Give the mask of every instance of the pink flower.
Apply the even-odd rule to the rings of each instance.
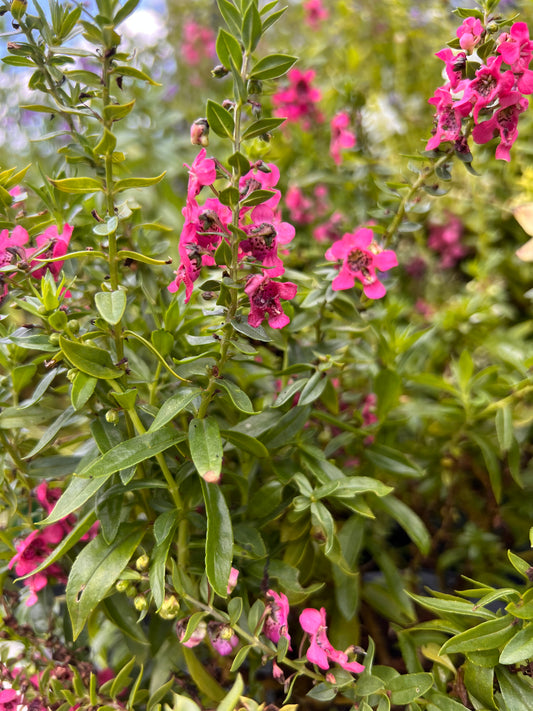
[[[261,161],[253,166],[250,171],[240,178],[239,183],[240,196],[243,198],[256,190],[274,190],[274,194],[261,204],[274,210],[280,201],[281,193],[278,189],[275,189],[280,177],[280,172],[275,164],[266,164]],[[250,208],[243,208],[246,211]]]
[[[292,221],[302,225],[308,224],[313,221],[314,217],[313,210],[313,203],[309,198],[305,197],[302,191],[296,186],[290,186],[285,195],[285,203],[290,213],[290,217]]]
[[[331,242],[341,238],[341,230],[340,228],[344,218],[340,212],[335,211],[325,223],[314,228],[313,235],[317,242]]]
[[[269,207],[265,203],[257,206],[252,210],[251,217],[254,223],[244,228],[249,237],[240,242],[239,247],[245,253],[249,253],[256,259],[261,262],[263,267],[268,268],[268,276],[273,277],[281,276],[285,272],[282,260],[278,257],[277,249],[279,244],[287,244],[295,237],[295,228],[288,223],[280,221],[279,216]]]
[[[328,19],[329,15],[328,11],[324,7],[321,0],[304,0],[302,5],[305,12],[305,20],[311,29],[316,30],[322,22]]]
[[[382,250],[373,240],[373,231],[367,228],[360,228],[353,233],[347,233],[343,235],[342,239],[334,243],[326,252],[325,256],[327,260],[333,261],[344,260],[339,273],[332,283],[333,291],[348,289],[353,287],[357,278],[363,285],[363,291],[368,298],[375,299],[385,296],[386,290],[376,276],[376,270],[385,271],[398,265],[397,258],[393,250]]]
[[[251,310],[248,319],[249,326],[258,327],[267,316],[269,324],[272,328],[282,328],[290,322],[289,317],[284,313],[280,303],[280,299],[289,300],[295,297],[297,290],[296,284],[289,282],[276,282],[265,276],[259,275],[254,275],[249,278],[244,290],[249,297]]]
[[[428,247],[441,255],[440,266],[443,269],[449,269],[454,267],[467,253],[466,248],[462,245],[461,241],[463,234],[463,225],[460,219],[454,215],[448,215],[446,221],[443,225],[431,224],[429,231]]]
[[[214,59],[216,55],[215,50],[215,37],[213,32],[210,28],[200,25],[191,19],[183,24],[183,32],[182,57],[189,66],[193,67],[203,60]]]
[[[461,52],[456,54],[449,48],[445,48],[434,55],[445,62],[445,68],[450,84],[450,89],[455,89],[459,84],[462,78],[463,69],[466,64],[466,52]]]
[[[291,638],[288,629],[288,617],[290,608],[287,596],[283,593],[277,593],[273,590],[267,590],[267,596],[270,600],[267,606],[268,615],[265,619],[263,630],[265,636],[277,645],[281,636],[285,637],[288,641],[288,648],[291,649]]]
[[[335,649],[331,644],[327,636],[326,615],[326,611],[324,607],[319,611],[312,608],[306,608],[301,614],[299,620],[303,630],[309,634],[310,640],[310,646],[306,654],[308,660],[324,670],[329,669],[329,661],[339,664],[344,669],[350,672],[356,673],[360,673],[364,671],[365,667],[361,664],[357,662],[348,662],[348,655],[344,652]]]
[[[356,135],[347,129],[350,124],[350,119],[347,113],[341,112],[334,116],[330,124],[331,130],[330,155],[338,166],[342,161],[341,150],[353,148],[356,143]]]
[[[57,225],[51,225],[40,235],[36,237],[37,248],[32,248],[27,250],[28,257],[47,246],[45,251],[38,255],[38,260],[45,260],[48,258],[56,258],[64,256],[67,252],[72,233],[74,228],[66,222],[60,235],[58,231]],[[60,261],[47,264],[36,269],[33,267],[39,267],[40,261],[35,260],[31,262],[32,270],[32,276],[39,279],[45,274],[47,270],[51,271],[55,279],[58,277],[64,262]]]
[[[438,148],[441,142],[451,141],[456,142],[462,138],[462,118],[470,112],[471,106],[461,107],[453,98],[448,85],[437,89],[433,97],[427,102],[436,106],[435,121],[434,129],[432,130],[433,136],[426,144],[426,150],[432,150]]]
[[[209,639],[215,650],[222,656],[229,655],[239,643],[239,639],[230,626],[225,624],[218,623],[213,621],[208,623],[208,633]]]
[[[308,128],[311,122],[321,123],[324,118],[316,106],[321,98],[320,91],[312,86],[312,82],[315,77],[315,73],[312,69],[302,73],[298,68],[292,68],[288,73],[287,78],[289,82],[289,87],[273,95],[272,100],[275,115],[284,117],[291,122],[302,122],[303,128]]]
[[[179,640],[186,647],[192,648],[200,644],[205,638],[207,630],[207,626],[205,622],[201,620],[187,641],[183,642],[189,618],[185,618],[176,622],[176,633]]]
[[[20,697],[18,692],[13,689],[9,688],[0,691],[0,711],[17,711],[20,707],[19,705],[22,701],[21,697]]]
[[[495,158],[507,161],[510,161],[510,149],[518,136],[518,132],[517,128],[519,115],[526,110],[529,104],[528,100],[524,98],[517,92],[512,92],[500,99],[500,107],[489,120],[475,126],[472,132],[472,136],[475,142],[479,144],[483,144],[489,141],[498,133],[500,134],[500,142],[496,149]]]
[[[479,19],[472,17],[467,17],[461,26],[457,29],[456,34],[460,42],[459,42],[462,49],[470,52],[481,39],[484,33],[484,29],[482,24]]]
[[[231,566],[230,575],[228,581],[227,590],[227,594],[231,594],[231,593],[236,587],[239,575],[239,570]]]
[[[468,115],[471,106],[474,105],[472,114],[477,124],[480,111],[491,104],[498,98],[505,96],[512,90],[514,83],[514,74],[509,70],[501,73],[502,57],[495,57],[493,56],[488,58],[486,65],[479,68],[476,72],[476,78],[469,82],[466,82],[463,99],[457,103],[457,108],[463,112],[463,116]]]
[[[216,179],[216,167],[215,160],[211,158],[206,158],[206,149],[202,148],[190,167],[186,164],[183,165],[189,168],[188,199],[195,199],[203,186],[210,185],[214,183]]]
[[[510,65],[513,72],[518,71],[522,71],[528,68],[533,55],[533,43],[529,37],[529,30],[526,22],[517,22],[512,25],[510,32],[501,34],[499,38],[497,51],[502,57],[506,64]]]
[[[10,234],[6,228],[0,232],[0,268],[15,264],[20,261],[25,261],[26,257],[26,252],[23,246],[29,241],[29,235],[25,229],[17,225]],[[6,272],[0,272],[0,297],[0,301],[4,298],[7,293],[7,287],[4,283]],[[1,288],[2,284],[4,284],[3,291]]]

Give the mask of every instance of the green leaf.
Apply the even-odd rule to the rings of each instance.
[[[60,430],[67,425],[74,419],[78,419],[74,412],[74,408],[70,406],[65,409],[45,431],[39,440],[29,453],[22,458],[25,459],[30,459],[44,449],[51,441],[55,439]]]
[[[241,207],[247,207],[259,205],[265,202],[275,194],[275,191],[267,190],[261,190],[255,190],[249,194],[243,199],[239,203]]]
[[[254,647],[254,645],[245,645],[239,649],[233,660],[230,670],[232,672],[237,671],[242,665],[246,659],[249,653]]]
[[[240,68],[242,61],[242,50],[238,40],[229,33],[224,28],[219,28],[216,44],[216,52],[221,62],[227,69],[231,69],[231,60],[237,69]]]
[[[402,389],[402,382],[400,377],[396,372],[386,369],[379,372],[374,381],[374,392],[377,397],[377,415],[379,420],[383,421],[388,412],[398,405]]]
[[[287,119],[283,118],[264,118],[256,121],[249,125],[243,134],[243,140],[254,138],[265,134],[279,127]]]
[[[230,112],[226,110],[223,106],[212,100],[207,100],[207,119],[211,130],[220,137],[233,139],[233,135],[235,126],[233,117]]]
[[[277,78],[282,76],[297,62],[297,57],[283,54],[272,54],[261,59],[254,65],[250,73],[250,78],[261,80],[265,80]]]
[[[245,175],[250,169],[250,161],[241,153],[237,151],[231,155],[228,159],[228,163],[231,167],[235,168],[240,175]]]
[[[191,677],[194,682],[203,694],[214,701],[219,703],[226,695],[225,690],[220,686],[211,673],[208,673],[193,650],[183,646],[181,650]]]
[[[157,610],[160,609],[165,599],[165,583],[166,563],[170,547],[172,543],[177,522],[175,515],[173,522],[165,537],[155,545],[150,557],[150,566],[149,575],[150,587]],[[173,514],[175,512],[168,512]]]
[[[380,678],[365,671],[359,677],[354,687],[354,691],[357,696],[368,696],[377,692],[384,688],[385,684]]]
[[[103,112],[103,116],[106,121],[116,121],[121,119],[128,115],[132,110],[135,104],[135,100],[133,100],[125,104],[110,104],[104,107]]]
[[[495,421],[496,431],[501,454],[502,454],[510,450],[514,437],[513,421],[511,407],[508,405],[497,410]]]
[[[95,304],[100,314],[105,321],[112,325],[117,325],[123,317],[126,308],[127,296],[125,290],[118,290],[114,291],[106,291],[95,293]]]
[[[217,4],[220,12],[229,29],[235,37],[239,37],[241,33],[241,17],[239,12],[233,3],[229,0],[217,0]]]
[[[206,509],[207,521],[207,531],[205,549],[205,566],[207,577],[212,588],[221,597],[227,597],[227,587],[231,568],[233,553],[233,534],[230,514],[223,494],[218,484],[211,484],[201,479],[202,490]]]
[[[218,482],[221,472],[223,452],[222,451],[222,441],[217,421],[212,417],[208,417],[204,419],[192,419],[189,425],[189,443],[192,459],[199,475],[208,482]]]
[[[138,464],[162,452],[185,439],[185,435],[172,428],[162,428],[155,431],[151,431],[123,441],[107,451],[77,474],[77,477],[95,479],[102,477],[107,477],[116,472]]]
[[[299,406],[304,406],[310,404],[316,400],[322,395],[327,383],[327,378],[319,370],[313,374],[305,385],[301,393],[298,403]]]
[[[100,223],[93,228],[94,233],[100,236],[106,236],[115,232],[116,232],[118,224],[118,219],[116,215],[114,215],[103,223]]]
[[[232,687],[225,697],[217,707],[217,711],[233,711],[239,702],[242,693],[244,688],[244,683],[241,675],[239,673]]]
[[[74,562],[69,577],[66,590],[66,600],[72,624],[74,640],[78,637],[82,630],[88,617],[110,590],[129,561],[141,541],[145,531],[145,527],[134,524],[121,524],[118,534],[112,544],[108,544],[100,534],[85,546]]]
[[[463,666],[464,674],[464,682],[466,687],[470,694],[476,698],[482,705],[490,709],[496,709],[493,693],[494,681],[494,669],[482,667],[467,660]]]
[[[94,148],[94,153],[97,155],[101,155],[112,154],[115,149],[117,143],[117,139],[111,131],[104,127],[104,131],[102,136],[100,140]]]
[[[469,432],[468,436],[480,449],[488,472],[492,490],[496,501],[500,504],[502,493],[502,475],[501,466],[495,449],[494,442],[487,437],[479,435],[474,432]]]
[[[108,351],[95,346],[75,341],[71,341],[60,335],[59,342],[61,350],[66,358],[74,367],[90,376],[100,379],[114,379],[122,376],[124,372],[115,366]]]
[[[533,687],[530,679],[519,673],[512,673],[508,670],[501,667],[496,667],[496,673],[500,688],[507,711],[531,711],[533,696]]]
[[[416,465],[412,463],[408,457],[398,450],[385,445],[375,444],[365,450],[365,457],[378,468],[401,476],[416,478],[423,476],[424,472]]]
[[[118,10],[113,19],[113,24],[115,27],[122,23],[125,19],[133,13],[139,4],[141,0],[127,0],[122,7]]]
[[[178,392],[163,403],[158,412],[148,431],[151,432],[158,430],[172,420],[179,414],[197,397],[203,392],[200,388],[181,388]]]
[[[215,262],[218,266],[222,266],[231,265],[233,259],[232,254],[231,247],[225,239],[221,239],[220,243],[217,248],[214,255]]]
[[[433,686],[433,677],[430,673],[422,673],[407,674],[401,675],[390,680],[387,685],[391,693],[391,703],[398,705],[405,705],[410,703],[424,694]]]
[[[387,512],[390,516],[396,520],[409,536],[423,555],[428,555],[431,548],[431,536],[423,521],[409,506],[399,499],[388,495],[387,497],[379,500],[374,506],[378,507]]]
[[[252,403],[246,393],[234,383],[232,381],[221,378],[217,380],[217,387],[222,387],[228,394],[234,406],[240,411],[249,414],[254,414],[254,411]]]
[[[140,70],[130,66],[126,65],[115,65],[113,68],[113,73],[122,76],[127,76],[138,79],[142,81],[146,81],[155,86],[161,86],[161,84],[157,82],[144,72]]]
[[[244,14],[242,25],[242,37],[245,47],[249,52],[253,52],[256,48],[262,33],[262,24],[261,19],[257,5],[255,2],[251,2],[246,10]]]
[[[247,452],[258,458],[267,458],[269,455],[268,451],[264,444],[257,439],[244,433],[231,430],[222,430],[221,434],[223,438],[235,446],[238,450]]]
[[[257,340],[265,342],[269,342],[272,340],[262,326],[254,327],[250,326],[247,322],[236,319],[234,319],[230,322],[235,330],[253,340]]]
[[[472,603],[459,600],[443,598],[431,598],[417,595],[413,593],[408,593],[418,604],[435,613],[445,616],[446,613],[456,615],[464,615],[476,617],[481,617],[487,619],[495,619],[495,614],[482,608],[478,608]]]
[[[533,658],[533,624],[530,623],[515,634],[507,643],[501,653],[499,660],[500,664],[517,664]]]
[[[442,645],[440,650],[440,654],[448,653],[480,651],[496,649],[506,643],[515,633],[516,629],[513,618],[509,615],[484,622],[461,633],[453,637]]]
[[[57,180],[49,179],[52,184],[59,190],[63,192],[77,194],[84,194],[93,193],[97,191],[103,191],[103,182],[97,179],[88,177],[80,177],[78,178],[68,178]]]
[[[115,193],[130,189],[149,187],[158,183],[166,176],[166,171],[158,176],[148,178],[140,177],[121,179],[116,182],[113,189]]]
[[[530,579],[529,574],[531,570],[531,567],[529,563],[509,550],[507,553],[509,560],[515,569],[529,581]]]

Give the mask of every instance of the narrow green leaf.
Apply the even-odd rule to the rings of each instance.
[[[121,119],[128,115],[132,110],[135,104],[135,100],[133,100],[125,104],[110,104],[104,107],[103,112],[104,119],[110,121],[108,120],[116,121]]]
[[[391,700],[392,704],[401,705],[405,705],[410,703],[424,694],[433,686],[433,675],[421,672],[419,673],[401,675],[392,679],[388,682],[387,686],[391,693]]]
[[[423,555],[428,555],[431,548],[431,536],[423,521],[409,506],[399,499],[392,496],[388,496],[379,500],[375,505],[385,511],[399,523],[415,544]]]
[[[87,177],[80,177],[78,178],[68,178],[57,180],[48,179],[54,186],[62,192],[84,194],[93,193],[97,191],[103,191],[103,183],[98,179]]]
[[[221,62],[227,69],[231,69],[231,62],[232,60],[236,68],[240,68],[242,61],[242,49],[237,39],[223,28],[219,28],[216,44],[216,52]]]
[[[231,689],[217,707],[217,711],[234,711],[234,710],[238,703],[244,688],[244,684],[242,676],[239,673]]]
[[[122,7],[118,10],[113,19],[113,24],[115,27],[122,23],[125,19],[133,13],[139,4],[141,0],[127,0]]]
[[[310,404],[316,400],[322,395],[327,383],[327,378],[320,372],[318,371],[313,374],[305,385],[301,393],[298,403],[299,406],[304,406]]]
[[[251,2],[245,12],[242,23],[242,37],[244,45],[249,52],[253,52],[256,48],[262,33],[262,22],[256,2]]]
[[[514,635],[516,631],[513,618],[508,614],[503,617],[489,620],[467,630],[453,637],[442,645],[439,654],[460,652],[461,653],[497,649],[507,642]]]
[[[79,371],[76,375],[72,383],[71,396],[72,405],[77,412],[82,409],[92,395],[98,381],[95,377],[91,376]]]
[[[499,662],[502,664],[517,664],[533,658],[533,623],[526,624],[526,626],[515,634],[506,644],[500,655]],[[513,631],[517,629],[515,627]]]
[[[189,672],[192,679],[199,689],[204,694],[210,699],[216,702],[220,702],[226,695],[224,688],[220,686],[211,673],[208,673],[193,650],[183,646],[182,651]]]
[[[479,617],[487,619],[495,619],[495,614],[483,608],[476,608],[473,603],[459,600],[443,598],[431,598],[417,595],[413,593],[408,593],[419,605],[433,612],[443,616],[447,613],[455,615],[465,615],[475,617]]]
[[[249,453],[258,458],[267,458],[269,455],[268,451],[264,444],[257,439],[244,433],[231,430],[222,430],[221,433],[222,437],[233,445],[238,449]]]
[[[241,31],[241,18],[238,10],[230,0],[217,0],[217,4],[220,12],[229,29],[234,36],[240,37]]]
[[[120,76],[126,76],[148,82],[154,86],[161,86],[161,84],[157,82],[144,72],[136,68],[126,65],[115,65],[113,68],[113,73]]]
[[[114,542],[110,546],[100,534],[85,546],[74,562],[69,577],[66,590],[66,600],[72,624],[74,640],[78,637],[82,630],[88,617],[113,586],[122,571],[128,563],[135,550],[140,543],[146,527],[133,524],[121,524],[120,531]]]
[[[273,130],[280,126],[287,119],[283,118],[264,118],[256,121],[249,125],[245,131],[244,130],[243,139],[246,140],[260,136]]]
[[[228,394],[234,406],[242,412],[249,414],[254,414],[254,411],[252,403],[246,393],[234,383],[232,381],[221,378],[217,380],[217,386],[223,388]]]
[[[227,587],[231,568],[233,553],[233,534],[230,514],[223,494],[218,484],[211,484],[201,479],[202,490],[206,509],[207,521],[207,531],[205,549],[205,563],[207,578],[214,591],[221,597],[227,597]]]
[[[94,148],[95,155],[99,155],[112,154],[115,149],[117,143],[117,139],[111,131],[104,127],[104,131],[102,136],[100,140]]]
[[[530,679],[521,673],[512,673],[508,670],[500,666],[496,667],[496,673],[506,710],[511,711],[531,711],[531,700],[533,696],[533,687]]]
[[[39,440],[29,453],[22,459],[30,459],[41,451],[54,439],[61,429],[69,424],[72,419],[77,419],[73,407],[69,406],[57,418],[45,431]]]
[[[148,431],[151,432],[156,431],[171,421],[187,407],[195,398],[199,396],[202,392],[200,388],[181,388],[178,392],[163,403],[150,427]]]
[[[61,350],[66,358],[74,367],[90,376],[101,379],[114,379],[122,376],[124,372],[115,366],[108,351],[95,346],[75,341],[71,341],[60,335],[59,342]]]
[[[125,290],[117,290],[115,291],[109,291],[99,292],[95,294],[95,304],[100,314],[105,321],[112,325],[117,325],[123,317],[126,308],[127,296]]]
[[[223,106],[212,100],[208,100],[207,105],[207,119],[211,130],[220,137],[233,139],[234,128],[235,126],[233,116]]]
[[[199,475],[208,482],[218,482],[220,476],[222,464],[222,442],[217,421],[212,417],[208,417],[204,419],[192,419],[189,426],[189,444],[192,458]]]
[[[253,67],[250,73],[250,78],[261,80],[265,80],[277,78],[282,76],[296,63],[297,57],[281,54],[272,54],[260,59]]]
[[[149,187],[158,183],[166,176],[166,171],[158,176],[147,178],[141,177],[127,178],[119,180],[114,184],[114,192],[117,193],[129,189]]]
[[[166,537],[155,545],[150,557],[150,566],[149,575],[150,587],[157,610],[160,609],[165,599],[165,585],[166,563],[170,547],[172,543],[175,529],[177,525],[177,521],[174,516],[174,521],[167,533]]]
[[[506,406],[497,410],[495,421],[496,431],[501,454],[502,454],[510,450],[514,437],[513,421],[511,408],[510,406]]]

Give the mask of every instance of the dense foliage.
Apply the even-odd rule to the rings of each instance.
[[[325,708],[426,711],[526,711],[533,707],[532,490],[531,282],[533,203],[531,156],[533,75],[528,4],[488,0],[453,10],[446,2],[315,0],[287,4],[254,0],[168,1],[165,15],[131,0],[96,0],[92,3],[3,1],[3,142],[0,148],[0,547],[1,567],[0,709],[248,710]]]

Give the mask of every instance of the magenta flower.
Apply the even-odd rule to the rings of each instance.
[[[261,204],[272,209],[276,209],[281,197],[281,192],[275,188],[279,180],[280,176],[279,170],[275,164],[265,164],[261,161],[253,166],[250,171],[241,177],[239,181],[239,187],[241,198],[243,198],[255,190],[274,190],[274,195]],[[250,208],[243,208],[246,211]]]
[[[230,626],[225,624],[214,622],[208,622],[208,628],[207,632],[210,641],[215,650],[222,656],[228,656],[239,643],[239,639]]]
[[[288,629],[288,617],[290,608],[287,596],[283,593],[277,593],[273,590],[267,590],[267,597],[269,600],[266,610],[268,613],[265,619],[263,630],[265,636],[277,645],[281,636],[285,637],[288,641],[288,649],[291,649],[291,638]]]
[[[333,291],[348,289],[353,287],[357,278],[363,285],[363,291],[368,298],[377,299],[385,295],[386,289],[376,276],[376,270],[385,271],[398,265],[396,254],[391,250],[382,250],[373,240],[373,231],[367,228],[359,228],[353,233],[347,233],[343,235],[342,239],[334,243],[326,252],[325,256],[328,261],[343,261],[339,274],[332,282]]]
[[[365,666],[357,662],[348,662],[348,655],[344,652],[335,649],[330,642],[327,636],[326,615],[326,611],[324,607],[319,611],[312,608],[306,608],[301,614],[299,620],[304,631],[309,635],[310,641],[310,646],[306,654],[308,660],[326,671],[330,666],[329,662],[334,662],[349,672],[360,673],[364,671]]]
[[[515,81],[513,73],[509,70],[501,72],[502,57],[495,57],[493,56],[488,58],[486,65],[479,68],[476,72],[476,78],[466,84],[464,95],[462,100],[458,102],[456,108],[467,112],[462,115],[468,115],[469,111],[469,107],[473,105],[473,112],[472,114],[477,124],[480,111],[491,104],[497,99],[506,96],[512,89]]]
[[[301,225],[309,224],[313,221],[314,217],[312,209],[313,207],[313,202],[303,194],[303,192],[296,186],[290,186],[285,195],[285,204],[289,211],[291,220]]]
[[[236,587],[239,575],[239,570],[231,566],[230,575],[228,580],[227,589],[227,594],[231,594],[231,593]]]
[[[449,81],[451,90],[457,88],[462,78],[463,70],[466,63],[466,52],[461,52],[456,54],[449,48],[445,48],[434,55],[445,62],[445,68]]]
[[[513,72],[518,71],[522,71],[528,68],[533,55],[533,43],[529,37],[529,28],[525,22],[517,22],[512,25],[510,32],[501,34],[499,38],[497,51],[502,57],[506,64],[510,65]]]
[[[214,183],[216,179],[216,167],[215,160],[211,158],[206,158],[206,149],[202,148],[194,160],[191,166],[184,164],[185,167],[189,168],[188,199],[195,199],[203,186],[210,185]]]
[[[305,0],[302,4],[305,14],[305,20],[309,27],[314,30],[318,29],[321,23],[328,19],[329,15],[328,11],[323,5],[321,0]]]
[[[0,711],[16,711],[20,708],[19,704],[20,704],[22,700],[20,697],[18,692],[13,689],[9,688],[0,691]]]
[[[479,19],[472,17],[467,17],[461,26],[457,29],[456,34],[459,39],[459,42],[462,49],[470,52],[481,39],[484,33],[484,29],[482,24]]]
[[[529,104],[528,100],[524,98],[517,92],[512,92],[500,99],[500,107],[489,120],[475,126],[472,132],[472,136],[475,142],[479,144],[483,144],[489,141],[498,133],[500,134],[500,142],[496,149],[495,155],[496,159],[510,161],[510,149],[518,136],[518,132],[517,128],[519,115],[525,111]]]
[[[52,550],[50,546],[58,543],[64,536],[64,530],[59,522],[40,531],[36,530],[31,532],[27,537],[15,545],[17,553],[13,557],[8,564],[9,569],[15,568],[16,576],[24,576],[36,569],[48,556]],[[37,601],[37,592],[47,585],[49,576],[53,576],[62,582],[66,582],[66,578],[60,567],[56,564],[52,564],[44,570],[29,577],[24,580],[24,585],[30,589],[30,595],[26,601],[26,606],[33,606]]]
[[[195,67],[200,62],[208,59],[210,60],[216,58],[215,47],[215,37],[213,32],[210,28],[200,25],[191,19],[183,24],[183,42],[181,50],[182,57],[187,64],[191,67]]]
[[[311,122],[321,123],[324,118],[316,106],[321,98],[320,91],[311,85],[316,73],[312,69],[302,73],[298,68],[292,68],[288,73],[287,78],[289,82],[289,87],[273,95],[272,100],[275,115],[284,117],[291,122],[302,122],[303,128],[308,128]]]
[[[180,620],[176,624],[176,633],[179,640],[183,645],[189,648],[192,648],[200,644],[205,638],[207,630],[207,625],[202,619],[187,641],[183,642],[183,639],[185,635],[188,622],[190,618],[185,618]]]
[[[282,261],[277,254],[278,245],[288,244],[295,237],[295,228],[288,223],[281,221],[279,216],[269,207],[265,203],[257,206],[252,210],[251,217],[254,223],[244,228],[249,237],[240,242],[239,247],[244,253],[248,253],[261,262],[263,267],[267,268],[269,277],[279,277],[285,272]]]
[[[342,230],[340,229],[344,218],[340,212],[335,211],[326,222],[314,228],[313,235],[317,242],[331,242],[335,240],[340,239]]]
[[[350,122],[350,118],[346,112],[340,112],[334,116],[330,123],[331,131],[330,154],[338,166],[342,161],[342,156],[341,151],[344,149],[349,149],[354,147],[356,143],[356,137],[354,133],[348,129]]]
[[[41,262],[36,260],[45,260],[48,258],[56,258],[64,256],[67,252],[72,233],[74,228],[70,224],[65,224],[60,235],[56,225],[51,225],[40,235],[36,237],[37,248],[32,248],[27,250],[27,254],[28,258],[36,252],[46,247],[45,251],[38,255],[37,259],[31,262],[32,270],[32,276],[39,279],[45,274],[47,270],[51,271],[55,279],[58,277],[64,262],[60,261],[47,264],[39,268],[35,269],[32,267],[39,267]]]
[[[458,262],[467,254],[467,250],[461,242],[463,234],[463,225],[460,219],[454,215],[448,215],[446,222],[442,225],[430,224],[429,231],[428,247],[436,252],[440,255],[440,267],[443,269],[449,269],[455,267]]]
[[[296,284],[289,282],[276,282],[265,276],[259,275],[254,275],[249,278],[244,290],[250,299],[250,313],[248,317],[249,326],[258,327],[267,316],[269,325],[273,328],[281,328],[287,325],[290,321],[289,317],[284,313],[280,303],[280,299],[289,300],[295,297],[297,290]]]

